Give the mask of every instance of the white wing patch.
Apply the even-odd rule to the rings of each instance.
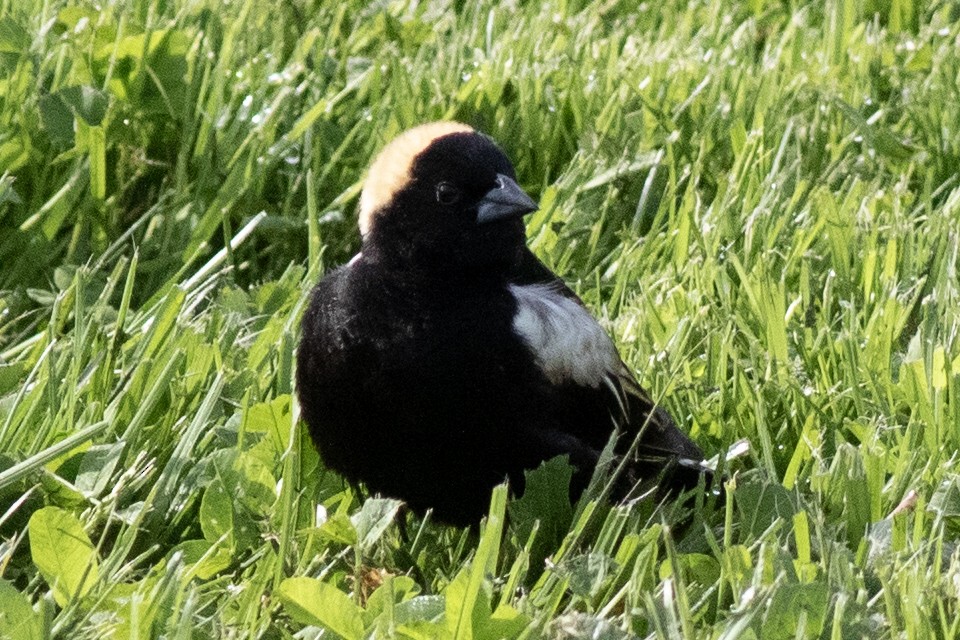
[[[517,301],[518,309],[513,321],[513,329],[526,343],[535,356],[541,369],[550,381],[556,384],[571,381],[582,386],[596,388],[617,370],[620,360],[612,341],[595,319],[576,301],[565,296],[549,284],[511,285],[508,289]]]

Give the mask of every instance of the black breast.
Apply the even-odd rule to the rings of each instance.
[[[511,327],[517,304],[504,283],[458,282],[455,287],[412,285],[371,276],[361,263],[328,276],[316,288],[303,321],[303,336],[298,355],[297,387],[302,409],[312,437],[328,466],[352,480],[365,482],[370,490],[404,500],[418,512],[432,507],[437,518],[455,524],[474,522],[486,511],[491,487],[509,477],[516,488],[523,478],[522,470],[536,467],[542,461],[564,453],[588,476],[613,425],[601,406],[585,417],[583,399],[566,396],[549,384]],[[586,444],[575,433],[584,431],[584,421],[592,422],[595,443]]]

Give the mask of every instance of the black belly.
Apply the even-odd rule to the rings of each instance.
[[[309,431],[327,466],[354,481],[364,482],[371,491],[406,501],[416,512],[432,509],[439,520],[455,524],[475,522],[486,512],[492,487],[508,478],[516,491],[522,486],[524,470],[534,468],[543,461],[565,453],[577,469],[575,490],[585,486],[599,453],[613,429],[608,410],[594,399],[579,397],[575,389],[556,389],[549,384],[510,327],[511,300],[503,299],[504,308],[477,309],[473,304],[447,305],[434,315],[410,320],[378,316],[376,327],[354,327],[332,340],[328,331],[319,339],[307,329],[298,356],[298,392]],[[318,321],[308,313],[305,324]]]

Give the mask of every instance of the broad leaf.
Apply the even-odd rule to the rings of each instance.
[[[364,630],[362,611],[349,596],[330,584],[308,577],[295,577],[284,580],[278,588],[277,593],[286,613],[301,624],[318,626],[328,629],[348,640],[358,640],[363,636]]]
[[[34,513],[29,522],[30,548],[33,561],[51,588],[58,604],[63,607],[74,598],[83,597],[98,579],[98,563],[95,550],[80,521],[71,513],[57,507],[46,507]]]

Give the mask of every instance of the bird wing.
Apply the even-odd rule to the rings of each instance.
[[[629,437],[623,439],[625,448],[629,447],[637,440],[631,455],[640,466],[659,467],[670,461],[676,461],[685,466],[699,466],[704,456],[699,447],[679,429],[669,413],[652,399],[645,389],[638,384],[633,374],[617,353],[608,336],[603,332],[609,350],[599,358],[605,365],[600,372],[595,369],[588,373],[602,378],[594,385],[603,390],[606,404],[618,428]],[[521,285],[534,285],[549,286],[551,290],[585,309],[582,300],[535,256],[528,251],[520,260],[512,282]],[[589,355],[581,352],[576,357],[589,359]],[[602,331],[593,317],[589,316],[592,324]],[[582,384],[584,380],[571,380]]]

